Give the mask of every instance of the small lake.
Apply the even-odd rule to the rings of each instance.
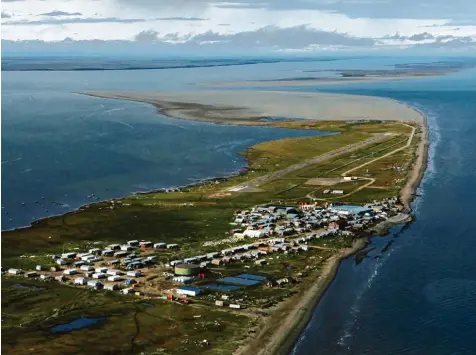
[[[97,325],[102,323],[106,321],[107,317],[100,317],[94,318],[82,317],[65,324],[57,325],[51,328],[52,333],[61,333],[68,332],[79,329],[85,328],[93,325]]]

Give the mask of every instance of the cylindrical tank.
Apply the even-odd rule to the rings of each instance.
[[[200,266],[195,264],[179,264],[175,266],[175,273],[176,275],[185,276],[195,276],[199,274],[201,270]]]

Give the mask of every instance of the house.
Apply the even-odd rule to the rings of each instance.
[[[149,241],[143,241],[139,243],[141,248],[149,248],[153,246],[153,243]]]
[[[342,190],[333,190],[329,193],[336,195],[340,195],[344,194],[344,191]]]
[[[67,265],[71,263],[71,260],[67,260],[62,258],[61,259],[57,259],[56,262],[56,264],[61,265],[59,266],[66,265]]]
[[[24,274],[24,277],[29,278],[37,277],[39,275],[34,271],[30,271],[32,272],[28,272]]]
[[[89,249],[89,253],[93,255],[101,255],[101,250],[97,248],[92,248],[94,249]]]
[[[132,288],[124,288],[126,289],[122,289],[122,293],[125,294],[132,294],[134,293],[134,289]]]
[[[116,284],[104,284],[103,287],[104,290],[107,290],[114,291],[119,289],[119,286]]]
[[[35,268],[36,271],[41,271],[43,269],[41,265],[37,265]]]
[[[66,279],[64,275],[58,275],[60,276],[56,276],[54,279],[57,281],[62,282],[66,280]]]
[[[74,259],[76,257],[76,253],[72,252],[68,252],[70,253],[63,253],[61,256],[61,258],[66,259]]]
[[[74,280],[74,284],[79,285],[86,285],[88,281],[88,279],[87,278],[79,277]]]
[[[152,263],[157,261],[157,256],[151,255],[153,256],[147,256],[149,257],[145,258],[144,262],[148,263]]]
[[[125,251],[118,251],[120,252],[116,252],[112,255],[117,258],[122,258],[128,255],[129,254]]]
[[[132,246],[128,245],[121,245],[120,250],[125,251],[129,251],[133,249]]]
[[[85,265],[85,261],[80,260],[80,261],[75,262],[74,265],[75,267],[79,267],[83,265]]]
[[[174,260],[170,262],[169,265],[173,267],[174,266],[177,264],[183,263],[185,261],[181,260]]]
[[[41,276],[40,274],[40,279],[43,280],[50,280],[54,278],[51,275],[47,274],[42,274]]]
[[[346,227],[348,223],[346,220],[340,219],[339,220],[330,222],[328,225],[328,229],[331,229],[338,230],[342,229]]]
[[[91,280],[87,281],[87,286],[90,287],[97,289],[98,289],[102,288],[103,284],[100,282],[96,280]]]
[[[81,267],[80,265],[80,270],[83,271],[93,271],[94,269],[95,268],[89,265],[82,265]]]
[[[123,275],[123,272],[120,270],[111,269],[106,271],[106,274],[112,276],[118,276]]]
[[[97,267],[96,269],[95,267],[95,272],[98,273],[104,273],[109,269],[106,267]]]
[[[120,276],[116,275],[112,276],[110,276],[106,279],[109,281],[114,282],[122,281],[124,279]]]
[[[66,275],[74,275],[78,273],[76,269],[67,269],[63,271],[63,274]]]
[[[200,294],[201,293],[201,289],[195,287],[187,286],[181,286],[176,289],[176,293],[179,294],[190,296],[196,296]]]
[[[95,279],[101,279],[106,278],[106,274],[102,273],[94,273],[93,275],[92,273],[92,278]]]
[[[141,271],[128,271],[126,275],[128,276],[135,277],[141,277],[142,275]]]
[[[112,260],[107,263],[107,265],[116,265],[120,264],[120,261],[116,259],[114,260]]]
[[[138,246],[139,246],[139,241],[137,240],[129,240],[131,241],[127,241],[127,243],[128,245],[133,247]]]
[[[179,245],[177,244],[167,244],[166,247],[168,249],[178,249],[179,247]]]
[[[101,254],[104,256],[109,257],[113,256],[114,255],[114,251],[109,249],[104,249],[106,250],[103,250]]]
[[[266,259],[258,259],[260,260],[256,260],[255,263],[257,265],[265,265],[267,263]]]
[[[153,245],[155,249],[165,249],[166,247],[166,243],[156,243]]]
[[[120,250],[121,246],[118,244],[112,244],[110,245],[109,245],[107,249],[114,250]]]

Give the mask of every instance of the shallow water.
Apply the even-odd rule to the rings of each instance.
[[[85,328],[93,325],[97,325],[102,323],[106,321],[107,319],[106,317],[90,318],[86,317],[82,317],[65,324],[57,325],[51,328],[52,333],[61,333],[68,332],[79,329]]]

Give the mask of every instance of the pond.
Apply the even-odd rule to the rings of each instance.
[[[80,329],[94,325],[100,324],[106,321],[107,317],[100,317],[94,318],[82,317],[69,322],[69,323],[57,325],[51,328],[52,333],[58,333],[69,332],[75,330]]]

